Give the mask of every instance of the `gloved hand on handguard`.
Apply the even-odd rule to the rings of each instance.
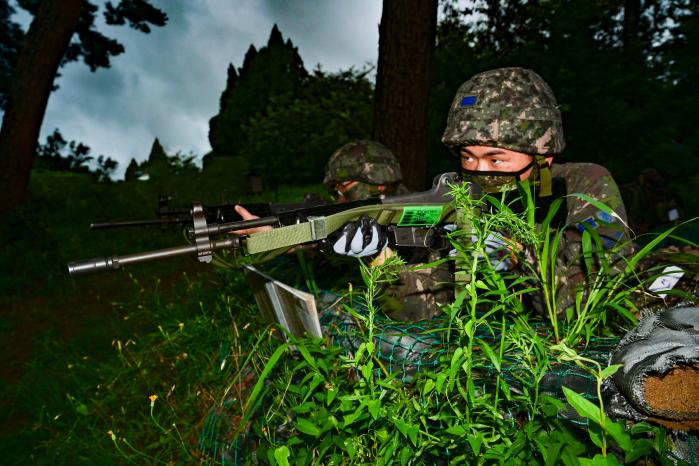
[[[328,241],[331,245],[332,249],[336,254],[354,257],[363,257],[372,256],[384,250],[388,244],[388,239],[387,235],[381,226],[372,217],[364,216],[357,221],[348,223],[334,236]]]

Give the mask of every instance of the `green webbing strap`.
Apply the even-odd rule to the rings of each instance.
[[[544,156],[536,155],[535,160],[538,167],[538,177],[540,182],[539,195],[541,197],[547,197],[552,195],[552,176],[548,161],[546,160]]]
[[[255,254],[282,248],[286,248],[304,243],[323,239],[349,222],[358,220],[363,214],[374,218],[381,225],[397,224],[401,220],[404,211],[411,208],[416,209],[442,207],[441,214],[437,223],[453,220],[454,212],[452,203],[421,205],[394,204],[374,205],[359,207],[325,217],[309,218],[308,222],[276,228],[272,230],[251,235],[247,238],[245,247],[247,254]]]

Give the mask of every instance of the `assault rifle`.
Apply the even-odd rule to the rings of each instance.
[[[211,222],[204,207],[200,204],[193,204],[189,213],[191,225],[186,231],[192,244],[127,255],[98,258],[68,263],[68,271],[71,276],[116,269],[132,264],[178,256],[193,255],[201,262],[211,262],[214,251],[229,250],[248,255],[272,252],[280,253],[294,246],[323,240],[349,222],[355,221],[365,214],[388,228],[390,246],[432,247],[441,236],[439,224],[454,223],[457,214],[450,194],[452,185],[462,182],[456,173],[446,173],[435,177],[431,190],[418,193],[382,198],[373,198],[345,203],[312,206],[287,210],[276,210],[274,214],[247,221]],[[271,230],[248,235],[231,235],[229,233],[263,226],[273,226]],[[470,184],[471,195],[480,195],[478,185]],[[223,235],[218,239],[213,239],[218,235]]]

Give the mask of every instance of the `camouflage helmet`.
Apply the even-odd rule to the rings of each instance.
[[[346,144],[334,152],[329,159],[326,165],[323,183],[327,188],[339,183],[352,180],[374,185],[382,185],[397,184],[402,180],[402,176],[399,162],[389,149],[378,142],[367,140],[359,140]]]
[[[561,117],[554,94],[546,82],[532,70],[516,67],[489,70],[476,75],[461,85],[456,94],[449,111],[446,128],[441,141],[450,147],[474,145],[499,147],[529,154],[551,155],[561,153],[565,146]]]

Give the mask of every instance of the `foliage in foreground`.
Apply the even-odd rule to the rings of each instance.
[[[189,464],[197,462],[198,453],[195,446],[203,415],[214,402],[216,395],[237,370],[236,364],[249,347],[250,329],[243,322],[249,321],[253,309],[248,300],[232,298],[245,292],[241,276],[223,271],[193,280],[185,275],[176,278],[167,291],[160,290],[160,281],[144,286],[134,278],[129,287],[130,297],[114,304],[114,316],[106,322],[93,318],[93,327],[77,339],[65,342],[50,332],[43,338],[41,352],[31,360],[20,380],[2,390],[2,398],[15,400],[12,406],[4,415],[8,423],[14,415],[29,413],[34,422],[2,437],[3,464],[26,464],[29,458],[33,464],[71,465],[82,464]],[[121,274],[122,279],[128,281],[129,275]],[[211,292],[215,286],[222,294]]]
[[[41,355],[33,358],[16,386],[3,388],[2,397],[16,403],[5,415],[8,422],[18,412],[30,412],[32,421],[1,440],[4,462],[25,465],[28,457],[37,464],[192,464],[201,460],[197,443],[209,408],[222,406],[238,388],[249,389],[250,396],[236,400],[240,415],[235,425],[241,442],[240,459],[281,464],[378,463],[417,464],[442,461],[454,463],[555,464],[611,464],[649,457],[663,463],[664,433],[641,423],[627,431],[604,416],[598,399],[582,399],[569,392],[565,402],[539,392],[537,382],[553,363],[562,360],[579,361],[596,381],[610,374],[570,350],[589,335],[573,330],[578,319],[596,315],[597,335],[619,321],[616,317],[603,321],[600,309],[576,308],[561,326],[559,338],[536,333],[519,299],[530,288],[492,270],[487,261],[469,262],[478,274],[444,313],[450,323],[444,330],[452,333],[448,352],[435,370],[423,372],[411,383],[383,371],[370,333],[377,332],[373,302],[375,287],[396,264],[365,272],[366,288],[352,290],[353,299],[367,303],[367,313],[355,313],[365,334],[361,350],[349,355],[323,341],[304,340],[281,343],[256,318],[246,284],[237,272],[225,270],[193,280],[183,277],[171,281],[168,292],[137,278],[116,304],[114,318],[107,323],[96,321],[88,337],[63,342],[50,332],[41,339]],[[506,355],[521,354],[514,379],[505,377]],[[619,289],[599,302],[622,302],[633,287],[627,283]],[[577,422],[588,420],[585,428],[560,416],[569,403],[578,413]],[[592,275],[602,293],[611,290],[598,275]],[[483,231],[498,226],[493,218],[484,218]],[[250,440],[258,443],[255,455],[245,448]],[[481,313],[477,303],[487,303],[491,312]],[[527,225],[522,224],[522,241],[526,240]],[[468,247],[483,248],[478,242]]]
[[[605,415],[601,383],[619,368],[607,367],[575,350],[618,324],[634,325],[632,294],[643,288],[643,281],[635,275],[635,266],[669,231],[626,260],[615,250],[604,250],[594,229],[583,233],[584,260],[588,273],[585,297],[580,290],[574,307],[560,319],[555,307],[557,280],[554,258],[561,232],[543,235],[536,230],[532,215],[522,220],[503,205],[498,213],[473,219],[476,236],[468,241],[454,233],[452,240],[470,276],[451,306],[445,307],[447,326],[432,331],[450,335],[444,343],[448,346],[435,369],[418,371],[415,379],[388,370],[378,353],[375,299],[382,283],[402,265],[399,260],[390,260],[378,268],[361,265],[365,283],[363,290],[350,290],[346,300],[362,305],[345,306],[359,327],[360,343],[350,352],[329,346],[325,340],[294,340],[274,344],[257,355],[263,368],[242,403],[229,431],[220,430],[229,446],[218,445],[210,463],[331,464],[522,464],[606,465],[643,463],[668,464],[664,430],[640,422],[629,428],[621,421],[614,421]],[[530,277],[496,272],[485,252],[484,238],[503,227],[514,233],[512,241],[534,249],[539,265]],[[593,382],[591,392],[582,394],[564,386],[555,397],[540,391],[540,381],[558,365],[568,363]],[[551,332],[542,334],[523,305],[523,296],[543,289]],[[465,191],[455,191],[457,202],[473,207]],[[548,231],[548,223],[555,213],[555,205],[540,231]],[[599,208],[613,215],[609,208],[600,204]]]
[[[108,430],[158,460],[147,460],[124,447],[138,464],[165,462],[192,463],[175,431],[172,438],[160,432],[149,415],[149,396],[155,394],[154,417],[167,429],[175,422],[190,455],[196,455],[196,439],[202,419],[220,390],[234,375],[238,344],[246,351],[251,334],[258,324],[246,284],[236,272],[219,271],[185,258],[148,264],[115,273],[75,278],[67,276],[65,265],[68,261],[104,255],[140,251],[182,244],[184,240],[179,229],[144,228],[115,231],[89,231],[88,222],[153,218],[158,194],[179,192],[172,205],[185,207],[192,198],[212,205],[223,200],[240,201],[246,187],[232,183],[230,176],[221,180],[189,173],[167,179],[128,183],[99,183],[84,174],[35,170],[31,182],[32,199],[0,226],[0,309],[3,315],[0,332],[4,344],[0,393],[0,455],[3,464],[124,464],[129,462],[114,448]],[[308,190],[320,190],[320,186],[285,188],[278,193],[279,201],[296,201]],[[268,201],[272,199],[249,198],[250,202]],[[228,186],[228,197],[219,197]]]

